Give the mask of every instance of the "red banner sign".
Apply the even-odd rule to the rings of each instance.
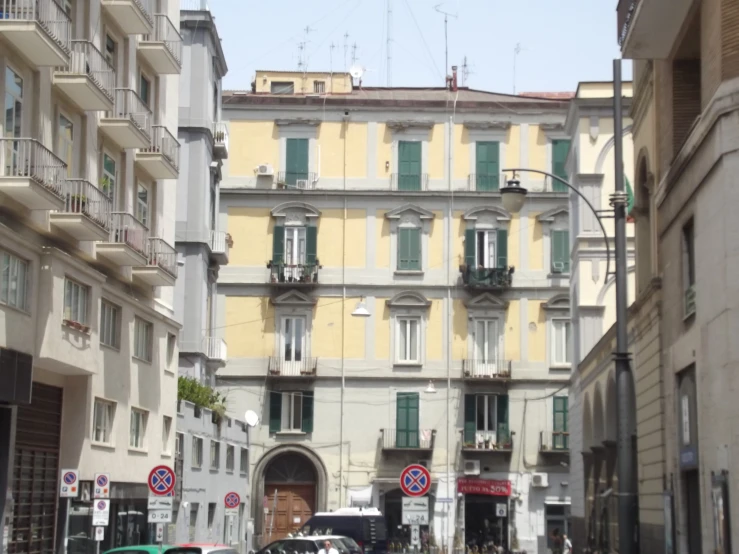
[[[493,480],[474,478],[458,478],[458,492],[465,494],[473,494],[495,496],[511,496],[511,482],[508,480]]]

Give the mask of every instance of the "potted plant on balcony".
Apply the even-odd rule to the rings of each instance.
[[[87,205],[88,201],[86,196],[82,194],[69,194],[68,199],[69,211],[75,213],[82,213],[87,214]]]
[[[111,182],[109,176],[105,175],[101,178],[100,185],[100,187],[102,191],[106,196],[110,197],[112,191],[111,188]]]
[[[226,233],[226,243],[229,248],[233,248],[234,241],[230,233]]]

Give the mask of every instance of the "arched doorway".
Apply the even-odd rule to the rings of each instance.
[[[266,543],[283,538],[288,534],[297,530],[307,521],[316,510],[317,501],[317,478],[315,468],[309,459],[301,454],[294,452],[288,452],[275,457],[266,467],[264,473],[264,493],[268,501],[269,514],[264,521],[263,531]]]

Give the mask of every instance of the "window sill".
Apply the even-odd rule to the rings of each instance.
[[[95,448],[113,451],[115,450],[115,445],[109,443],[105,443],[96,441],[91,441],[90,445]]]
[[[129,447],[128,450],[129,452],[139,454],[148,454],[148,449],[144,448]]]
[[[556,371],[571,370],[572,366],[572,364],[568,363],[566,364],[553,364],[549,367],[551,371]]]
[[[101,341],[100,344],[100,346],[108,350],[110,350],[120,354],[120,347],[113,346],[106,344]]]
[[[232,475],[234,474],[234,470],[232,469],[228,470],[227,468],[226,473]]]
[[[302,431],[297,430],[291,431],[293,430],[289,430],[285,431],[280,431],[275,433],[275,435],[280,436],[303,436],[307,435],[307,433]]]
[[[62,326],[72,329],[82,334],[89,336],[91,335],[91,330],[90,326],[82,323],[66,319],[62,321]]]
[[[422,368],[423,365],[422,362],[394,362],[394,367],[417,368]]]
[[[162,454],[161,452],[161,457],[164,458],[172,458],[172,454],[168,452],[163,452]]]
[[[6,303],[0,302],[0,306],[4,307],[19,313],[26,316],[31,317],[32,315],[30,311],[25,309],[16,307],[8,304]]]
[[[684,315],[683,320],[683,322],[687,323],[694,319],[696,315],[696,311],[694,310]]]
[[[422,270],[395,270],[393,275],[400,276],[422,276],[424,275],[424,271]]]
[[[211,473],[218,473],[220,471],[218,467],[211,467],[210,470]]]
[[[140,362],[150,365],[152,364],[152,361],[141,358],[134,355],[133,357],[132,355],[132,359],[137,361]]]
[[[549,272],[548,277],[550,279],[560,278],[564,278],[568,279],[572,276],[570,272]]]
[[[166,374],[175,375],[175,371],[165,368],[164,371]]]
[[[193,465],[192,467],[191,465],[191,470],[195,470],[200,471],[202,470],[202,465]]]

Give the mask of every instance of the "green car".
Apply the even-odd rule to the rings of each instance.
[[[140,545],[120,547],[108,550],[102,554],[181,554],[185,554],[189,552],[188,548],[179,546],[163,545],[161,547],[156,544],[153,545]]]

